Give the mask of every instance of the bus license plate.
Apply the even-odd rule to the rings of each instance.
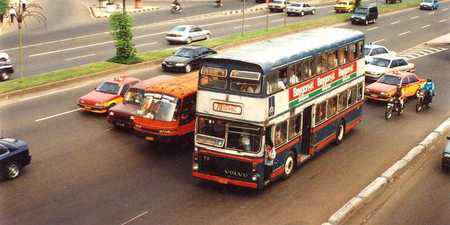
[[[154,137],[146,137],[145,140],[152,141],[154,141]]]

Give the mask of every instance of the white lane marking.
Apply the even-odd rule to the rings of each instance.
[[[147,212],[149,211],[146,211],[130,219],[123,223],[121,223],[121,225],[125,225],[143,216],[149,213]]]
[[[82,110],[80,109],[82,108],[78,108],[76,109],[75,109],[61,113],[50,116],[44,117],[45,118],[36,119],[35,122],[39,122],[45,120],[57,117],[67,114],[72,113],[78,111]]]
[[[233,27],[233,29],[240,29],[243,27],[241,26],[237,26]],[[251,25],[244,25],[244,27],[251,27]]]
[[[416,19],[420,17],[418,16],[412,16],[414,17],[410,17],[410,19]]]
[[[372,42],[374,44],[385,41],[385,39],[379,39],[379,40]]]
[[[449,19],[443,19],[438,22],[442,23],[445,22]]]
[[[89,57],[97,55],[95,54],[88,54],[86,55],[79,56],[77,57],[67,58],[64,60],[69,61],[70,61],[79,59]]]
[[[448,9],[449,8],[444,8],[440,10],[444,12],[447,11]]]
[[[403,36],[407,34],[411,32],[409,31],[404,32],[397,35],[400,36],[398,37]]]
[[[389,24],[394,25],[400,23],[400,20],[396,20],[398,21],[395,21]]]
[[[431,26],[432,25],[426,25],[424,26],[423,26],[420,28],[424,29]]]
[[[145,43],[136,45],[135,47],[141,47],[145,46],[154,45],[158,43],[159,42],[151,42],[149,43]]]
[[[380,27],[376,26],[368,29],[366,30],[369,31],[375,30],[379,28]]]
[[[432,15],[436,12],[430,12],[427,14]]]
[[[63,52],[74,50],[91,47],[102,45],[110,44],[114,42],[115,41],[105,41],[107,42],[103,42],[87,45],[70,48],[63,49],[46,52],[39,53],[35,54],[29,55],[30,58],[33,57],[46,55]]]
[[[336,11],[335,10],[332,10],[328,11],[328,13],[332,13]]]
[[[277,19],[270,21],[273,22],[280,22],[284,20],[284,18],[280,18],[282,19]]]
[[[157,32],[159,33],[154,33],[141,35],[135,36],[134,39],[138,39],[148,37],[155,36],[163,34],[165,34],[168,32]]]

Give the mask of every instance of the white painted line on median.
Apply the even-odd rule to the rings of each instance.
[[[375,44],[378,43],[385,41],[385,39],[380,39],[371,43]]]
[[[65,60],[67,61],[71,61],[75,60],[89,57],[97,55],[95,54],[86,54],[88,55],[77,56],[79,57],[66,58]]]
[[[149,211],[146,211],[132,218],[121,224],[121,225],[125,225],[143,216],[149,213],[147,212]]]
[[[158,43],[159,42],[151,42],[149,43],[145,43],[134,46],[137,47],[141,47],[145,46],[154,45]]]
[[[410,17],[410,19],[416,19],[420,17],[418,16],[412,16],[414,17]]]
[[[443,19],[438,22],[442,23],[445,22],[449,19]]]
[[[407,34],[411,32],[409,31],[404,32],[397,35],[400,36],[398,37],[403,36]]]
[[[280,18],[282,19],[277,19],[270,21],[273,22],[280,22],[284,20],[284,18]]]
[[[396,20],[398,21],[395,21],[389,24],[394,25],[400,23],[400,20]]]
[[[432,25],[426,25],[424,26],[423,26],[420,28],[424,29],[431,26]]]
[[[380,27],[376,26],[368,29],[366,30],[369,31],[375,30],[379,28]]]
[[[157,32],[159,33],[154,33],[142,35],[135,36],[134,39],[138,39],[148,37],[155,36],[163,34],[165,34],[168,32]]]
[[[427,14],[432,15],[434,14],[434,12],[430,12]]]
[[[334,10],[329,10],[328,13],[332,13],[336,11]]]
[[[30,58],[38,56],[48,55],[51,54],[58,53],[75,50],[80,49],[97,46],[109,44],[113,43],[115,41],[106,41],[108,42],[103,42],[87,45],[70,48],[62,49],[53,51],[45,52],[29,55]]]
[[[75,109],[61,113],[50,116],[44,117],[45,118],[36,119],[35,122],[41,122],[41,121],[57,117],[67,114],[72,113],[78,111],[82,110],[80,109],[82,108],[78,108],[76,109]]]
[[[237,26],[233,27],[233,29],[240,29],[243,27],[241,26]],[[244,27],[251,27],[251,25],[244,25]]]
[[[444,8],[440,10],[444,12],[447,11],[448,9],[449,8]]]

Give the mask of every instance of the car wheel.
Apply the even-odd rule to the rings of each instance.
[[[312,10],[311,14],[314,15],[315,15],[315,10]]]
[[[369,21],[367,20],[365,20],[365,25],[368,25],[369,23]]]
[[[211,34],[207,34],[205,38],[205,40],[209,40],[211,38]]]
[[[290,177],[294,171],[295,169],[295,158],[293,153],[291,152],[289,152],[287,157],[286,157],[285,161],[283,165],[283,178],[286,179]]]
[[[187,45],[188,44],[192,43],[192,38],[190,37],[188,37],[186,41]]]
[[[339,125],[336,130],[336,140],[335,142],[338,146],[343,141],[345,134],[345,126],[343,121],[342,120],[339,124]]]
[[[304,11],[301,11],[300,13],[300,17],[301,15],[302,17],[305,15]]]
[[[188,73],[192,71],[192,68],[190,64],[187,64],[185,67],[185,72]]]
[[[13,162],[11,163],[9,163],[5,168],[5,174],[7,179],[13,179],[17,178],[20,174],[20,167],[17,163]]]
[[[373,23],[376,23],[376,19],[377,21],[376,17],[374,20],[373,18]]]
[[[9,78],[9,76],[7,72],[5,71],[3,71],[0,76],[1,76],[1,80],[4,81],[8,80]]]

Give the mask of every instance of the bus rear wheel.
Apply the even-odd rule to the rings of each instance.
[[[343,141],[345,134],[345,126],[343,121],[341,121],[338,126],[336,132],[336,139],[335,143],[338,145]]]
[[[291,151],[286,158],[283,167],[283,178],[286,179],[290,177],[294,171],[295,169],[295,158],[293,153]]]

